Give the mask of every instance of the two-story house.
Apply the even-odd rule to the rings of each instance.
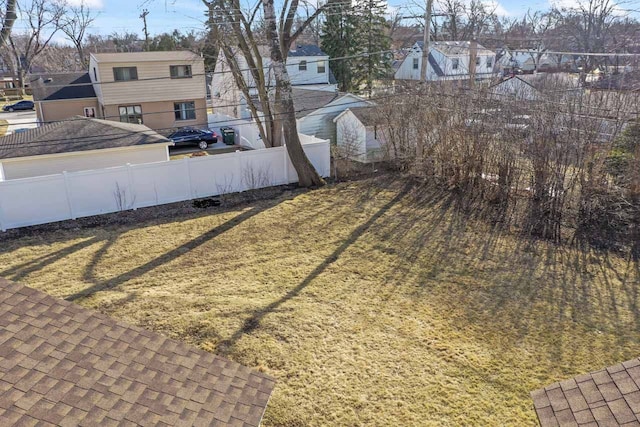
[[[91,53],[88,73],[45,75],[33,81],[35,103],[39,121],[44,122],[60,120],[78,115],[145,125],[155,130],[166,130],[177,127],[192,126],[207,126],[206,86],[203,57],[189,51],[155,52],[109,53]]]
[[[494,77],[495,53],[479,44],[475,46],[475,52],[472,52],[471,41],[437,41],[430,43],[426,76],[428,81],[469,79],[473,71],[476,80]],[[422,65],[422,54],[424,45],[421,41],[415,43],[396,71],[394,78],[400,80],[420,80]],[[472,57],[476,57],[474,67],[470,67],[470,61]]]
[[[337,92],[337,85],[334,77],[329,68],[329,56],[316,45],[298,45],[291,48],[288,54],[286,65],[292,86],[296,88],[318,91]],[[214,110],[238,117],[243,115],[244,96],[238,87],[225,56],[221,54],[217,60],[215,70],[212,76],[210,91]],[[250,96],[257,95],[256,85],[249,67],[244,56],[238,53],[235,57],[236,61],[249,90]],[[271,65],[270,54],[268,47],[260,45],[259,50],[266,82],[268,87],[275,87],[275,79]]]

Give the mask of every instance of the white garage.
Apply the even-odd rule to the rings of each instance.
[[[168,149],[173,143],[163,136],[143,125],[125,123],[82,117],[78,116],[68,120],[54,123],[20,133],[16,133],[0,138],[0,180],[8,180],[87,170],[97,169],[134,164],[169,161]]]

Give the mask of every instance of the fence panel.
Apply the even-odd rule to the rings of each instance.
[[[172,161],[133,165],[5,181],[0,181],[0,230],[14,228],[162,204],[295,182],[298,178],[284,146],[269,149],[246,151]],[[303,148],[312,163],[322,176],[328,176],[330,167],[329,142],[306,137]]]
[[[126,167],[111,168],[71,173],[66,174],[68,182],[68,194],[75,218],[131,209],[135,200],[128,182],[128,177]]]
[[[43,223],[53,222],[72,218],[72,214],[66,193],[64,176],[61,174],[34,178],[27,180],[8,181],[0,183],[0,219],[0,227],[3,231],[7,229]]]
[[[131,166],[132,184],[132,193],[135,197],[135,207],[143,207],[169,203],[186,200],[190,198],[190,194],[189,177],[185,173],[186,168],[183,161],[171,161],[167,162],[162,162],[146,164],[140,164]]]

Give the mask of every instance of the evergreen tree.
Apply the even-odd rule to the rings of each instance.
[[[354,72],[355,60],[350,58],[344,59],[332,59],[335,58],[341,58],[357,54],[358,50],[358,26],[357,17],[349,0],[345,1],[339,1],[327,6],[326,17],[322,28],[321,43],[321,47],[324,52],[329,55],[331,60],[329,65],[338,83],[339,89],[346,92],[353,90],[355,77]]]
[[[391,40],[389,36],[389,25],[385,17],[387,3],[383,0],[357,0],[355,8],[358,24],[357,34],[358,52],[363,55],[357,58],[355,70],[357,74],[356,82],[358,86],[364,84],[367,90],[371,91],[374,81],[383,78],[387,78],[391,72],[391,56],[389,52],[391,45]]]

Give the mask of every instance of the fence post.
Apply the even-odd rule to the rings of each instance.
[[[288,184],[290,183],[289,172],[289,158],[286,146],[286,144],[281,145],[283,149],[284,165],[284,171],[285,183]]]
[[[137,210],[136,200],[136,196],[134,192],[134,180],[133,176],[132,165],[129,163],[126,164],[127,169],[128,183],[129,188],[132,199],[131,203],[131,207],[134,211]]]
[[[4,232],[7,231],[7,228],[5,224],[4,213],[3,209],[2,208],[2,204],[0,204],[0,231]]]
[[[76,220],[77,218],[74,211],[73,206],[71,195],[71,191],[70,189],[68,173],[67,171],[63,171],[63,176],[64,180],[66,197],[71,219]]]
[[[188,157],[184,157],[186,158],[183,158],[183,163],[185,167],[185,173],[187,181],[188,189],[188,197],[185,199],[189,200],[194,199],[194,191],[192,187],[192,183],[190,171],[190,163],[189,165],[190,160]]]
[[[243,168],[242,170],[241,151],[237,149],[234,153],[234,155],[236,166],[236,170],[239,172],[240,176],[238,192],[245,191],[244,185],[245,186],[244,180],[245,182],[245,174]]]

